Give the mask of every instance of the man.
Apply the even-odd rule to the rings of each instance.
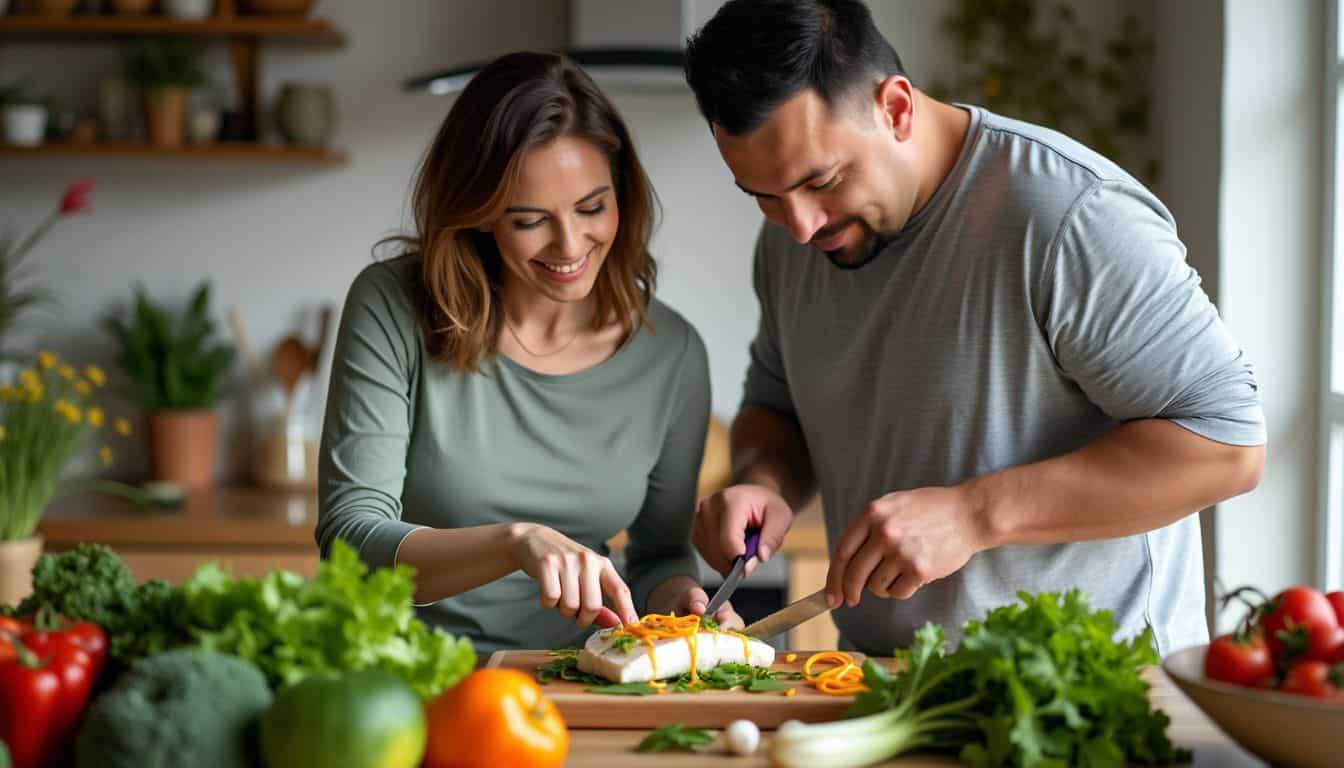
[[[694,540],[709,563],[722,571],[744,550],[743,529],[761,526],[760,561],[777,552],[797,508],[819,488],[833,552],[826,586],[844,647],[886,655],[926,621],[941,623],[955,640],[964,621],[1015,599],[1015,591],[1085,589],[1095,607],[1111,609],[1126,637],[1151,624],[1159,653],[1207,640],[1197,510],[1256,487],[1264,461],[1265,427],[1252,369],[1187,266],[1171,215],[1148,190],[1110,161],[1058,133],[970,107],[940,103],[914,86],[863,4],[854,0],[730,0],[688,43],[685,74],[727,166],[765,215],[753,271],[762,316],[732,437],[735,485],[701,502]]]

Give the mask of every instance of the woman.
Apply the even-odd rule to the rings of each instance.
[[[647,247],[655,213],[655,197],[620,116],[587,75],[558,54],[514,53],[496,60],[474,77],[449,112],[422,165],[414,195],[415,236],[402,238],[403,256],[365,268],[349,291],[337,342],[323,436],[317,540],[325,553],[335,537],[348,540],[371,566],[407,563],[418,570],[416,600],[424,619],[473,640],[482,656],[502,647],[554,648],[580,644],[589,627],[637,621],[637,611],[703,613],[706,602],[688,540],[708,416],[709,386],[704,342],[683,318],[652,297],[656,268]],[[606,557],[605,541],[628,528],[628,588]],[[742,623],[729,607],[715,617],[730,627]]]

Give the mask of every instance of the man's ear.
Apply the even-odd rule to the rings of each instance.
[[[900,75],[891,75],[883,80],[878,86],[876,94],[877,106],[880,112],[883,125],[897,141],[905,141],[912,136],[915,100],[913,87],[908,78]]]

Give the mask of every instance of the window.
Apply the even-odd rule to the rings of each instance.
[[[1328,2],[1325,126],[1325,220],[1322,313],[1322,339],[1324,346],[1322,410],[1325,420],[1319,453],[1323,464],[1320,468],[1320,511],[1316,579],[1320,585],[1335,589],[1344,587],[1344,230],[1344,150],[1341,133],[1344,128],[1344,53],[1341,49],[1340,1]]]

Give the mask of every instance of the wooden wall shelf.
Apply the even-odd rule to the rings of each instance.
[[[0,18],[0,39],[15,41],[29,40],[102,41],[129,37],[152,36],[245,39],[327,46],[345,45],[346,39],[342,31],[325,20],[308,18],[290,19],[255,16],[236,16],[198,21],[184,21],[165,16],[74,16],[63,18],[51,18],[34,15],[8,15]]]
[[[286,162],[334,165],[343,164],[347,159],[344,153],[331,149],[233,142],[222,142],[208,145],[186,145],[179,148],[167,149],[139,143],[108,143],[86,144],[49,143],[36,147],[18,147],[0,143],[0,155],[9,156],[54,157],[59,156],[157,158],[177,158],[240,161]]]

